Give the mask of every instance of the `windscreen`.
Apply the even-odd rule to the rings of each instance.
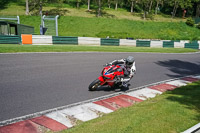
[[[105,73],[106,75],[111,73],[115,73],[113,72],[117,71],[121,72],[123,70],[120,68],[116,68],[118,67],[114,66],[112,67]]]

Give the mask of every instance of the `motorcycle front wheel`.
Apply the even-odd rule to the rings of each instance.
[[[98,90],[96,89],[100,86],[101,82],[99,79],[94,80],[91,84],[90,84],[88,88],[89,88],[89,91],[93,91]]]

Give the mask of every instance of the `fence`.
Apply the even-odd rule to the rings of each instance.
[[[4,35],[0,35],[0,44],[20,44],[21,42],[21,37],[19,36],[12,36]]]
[[[42,22],[42,28],[46,28],[47,30],[45,33],[47,35],[54,35],[58,36],[58,19],[59,15],[55,16],[47,16],[43,15],[42,20],[43,24]],[[42,33],[44,34],[44,32]]]
[[[53,44],[69,44],[78,45],[78,37],[71,37],[57,36],[53,36],[53,38],[52,39],[54,40],[52,40]]]
[[[101,39],[101,45],[115,46],[119,46],[119,39]]]
[[[142,47],[146,47],[165,48],[185,48],[200,49],[200,41],[193,41],[191,42],[187,40],[143,40],[138,40],[118,39],[110,39],[87,37],[76,37],[58,36],[32,35],[32,41],[30,41],[33,45],[37,45],[42,44],[42,45],[46,44],[53,45],[51,44],[58,45],[94,45],[101,46],[99,45],[108,46],[125,46]],[[21,43],[21,37],[17,36],[0,36],[0,43],[13,44],[17,44]]]

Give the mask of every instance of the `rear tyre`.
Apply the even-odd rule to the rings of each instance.
[[[88,88],[89,88],[89,91],[93,91],[97,90],[97,89],[101,83],[102,82],[98,79],[95,80],[90,84]]]

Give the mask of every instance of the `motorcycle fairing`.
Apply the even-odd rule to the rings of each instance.
[[[102,76],[99,77],[99,79],[101,82],[100,86],[101,85],[105,85],[106,84],[110,86],[113,86],[115,82],[116,81],[115,76],[122,76],[124,75],[123,68],[122,70],[121,66],[117,65],[111,65],[113,66],[108,66],[104,68],[102,72]]]

